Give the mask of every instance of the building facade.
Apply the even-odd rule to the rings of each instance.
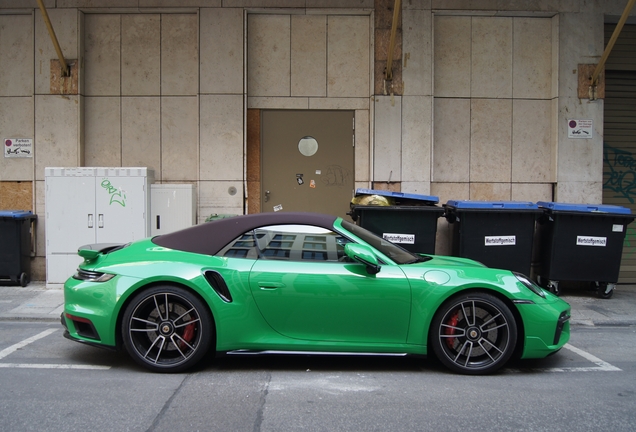
[[[44,167],[147,167],[153,170],[155,183],[196,184],[198,222],[215,213],[239,214],[269,211],[279,202],[270,198],[266,160],[273,154],[282,171],[288,165],[285,150],[265,142],[265,112],[347,112],[353,119],[351,144],[343,145],[342,152],[352,152],[352,165],[317,169],[292,180],[319,188],[336,184],[351,190],[364,187],[439,196],[442,203],[449,199],[603,202],[603,144],[604,100],[581,97],[578,84],[586,65],[598,64],[605,46],[605,25],[618,22],[627,0],[536,0],[530,1],[404,0],[394,25],[392,0],[43,0],[71,76],[62,76],[59,58],[36,0],[0,0],[0,138],[31,140],[31,157],[0,157],[0,208],[30,210],[39,215],[37,256],[32,265],[33,279],[44,279],[46,242]],[[585,120],[587,139],[572,136],[571,121]],[[437,252],[449,253],[444,226],[440,224]],[[385,78],[391,57],[392,81]],[[330,198],[315,198],[318,204]],[[342,201],[343,214],[349,203]]]

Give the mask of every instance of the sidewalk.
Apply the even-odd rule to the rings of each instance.
[[[571,325],[596,326],[636,326],[636,285],[618,285],[612,298],[608,300],[599,299],[592,292],[582,289],[564,289],[561,298],[570,303],[572,310]],[[14,321],[18,320],[31,321],[47,321],[58,322],[63,309],[63,289],[46,289],[44,282],[31,282],[27,287],[0,285],[0,321]]]

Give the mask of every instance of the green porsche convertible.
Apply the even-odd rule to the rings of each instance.
[[[65,305],[62,317],[66,337],[86,344],[115,349],[123,347],[136,362],[155,372],[179,372],[194,366],[210,353],[242,353],[434,355],[449,369],[463,374],[487,374],[498,370],[512,358],[543,358],[559,350],[569,339],[570,308],[567,303],[536,285],[526,276],[505,270],[488,268],[475,261],[461,258],[414,254],[340,218],[320,214],[279,212],[242,216],[210,222],[165,235],[123,245],[97,244],[81,247],[77,253],[85,260],[64,286]]]

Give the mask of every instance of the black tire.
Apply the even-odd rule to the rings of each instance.
[[[194,366],[204,357],[211,347],[215,338],[213,320],[208,307],[195,295],[185,289],[174,286],[158,286],[138,293],[127,306],[123,315],[121,328],[124,345],[130,356],[139,364],[153,371],[160,372],[181,372]]]
[[[26,273],[22,272],[24,273],[21,273],[19,279],[19,283],[22,287],[26,287],[30,281]]]
[[[441,306],[436,313],[431,326],[430,339],[434,353],[443,364],[453,371],[471,375],[480,375],[493,373],[506,364],[514,352],[517,341],[517,328],[515,319],[509,308],[499,299],[489,294],[476,292],[461,295],[450,300]]]

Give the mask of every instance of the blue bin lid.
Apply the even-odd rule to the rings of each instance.
[[[20,219],[29,218],[33,216],[33,214],[31,211],[13,210],[4,210],[0,211],[0,217],[9,218]]]
[[[416,200],[425,201],[431,203],[439,203],[439,197],[435,196],[422,195],[409,193],[387,191],[383,190],[378,190],[358,188],[355,192],[355,196],[364,195],[377,195],[395,198],[409,199]]]
[[[612,214],[631,215],[631,209],[624,207],[612,205],[594,204],[577,204],[569,203],[549,202],[539,201],[537,203],[539,207],[552,211],[565,211],[570,212],[593,213],[603,213]]]
[[[482,201],[460,200],[448,200],[446,206],[453,207],[459,209],[478,209],[493,210],[497,209],[514,210],[538,210],[537,204],[531,202],[515,201]]]

